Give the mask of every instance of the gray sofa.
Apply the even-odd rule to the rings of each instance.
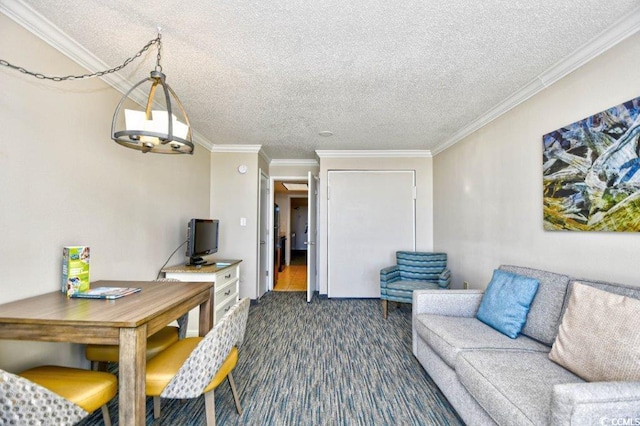
[[[522,333],[513,340],[474,318],[484,294],[479,290],[426,290],[413,292],[413,353],[467,425],[633,425],[640,424],[640,382],[587,382],[550,360],[548,356],[558,331],[574,279],[561,274],[515,266],[500,266],[502,270],[539,279],[539,287],[530,309]],[[640,288],[580,279],[581,283],[613,293],[640,299]],[[594,318],[594,321],[606,321],[606,318]],[[619,342],[622,346],[632,342]]]

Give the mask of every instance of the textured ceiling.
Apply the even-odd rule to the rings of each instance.
[[[260,144],[271,159],[313,159],[315,149],[419,149],[436,151],[446,140],[638,7],[638,0],[618,0],[610,5],[600,0],[452,0],[448,1],[416,0],[269,0],[184,1],[140,0],[24,0],[30,6],[111,67],[119,64],[156,35],[156,27],[162,27],[163,41],[162,65],[168,81],[183,102],[194,128],[213,144]],[[154,67],[155,51],[151,51],[121,73],[132,82],[145,78]],[[322,130],[334,132],[330,138],[317,135]]]

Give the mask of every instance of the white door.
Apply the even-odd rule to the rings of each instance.
[[[307,253],[307,302],[311,302],[313,295],[317,288],[317,218],[318,192],[317,177],[313,176],[310,171],[308,174],[308,214]]]
[[[267,292],[269,263],[268,260],[269,253],[268,249],[269,233],[269,214],[270,210],[269,185],[269,178],[260,170],[259,195],[260,193],[259,208],[258,253],[259,263],[257,285],[257,299]]]
[[[415,250],[415,171],[328,171],[328,297],[373,298],[380,298],[379,270],[395,263],[394,253],[398,250]]]

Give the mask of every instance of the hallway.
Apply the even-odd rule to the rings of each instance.
[[[282,272],[278,273],[277,283],[274,287],[274,291],[306,291],[307,283],[307,265],[289,265],[291,266],[286,266]]]

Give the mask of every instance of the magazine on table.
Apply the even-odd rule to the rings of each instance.
[[[69,297],[76,298],[103,299],[115,299],[119,298],[141,291],[141,288],[123,287],[96,287],[98,288],[93,288],[86,291],[75,293]]]

